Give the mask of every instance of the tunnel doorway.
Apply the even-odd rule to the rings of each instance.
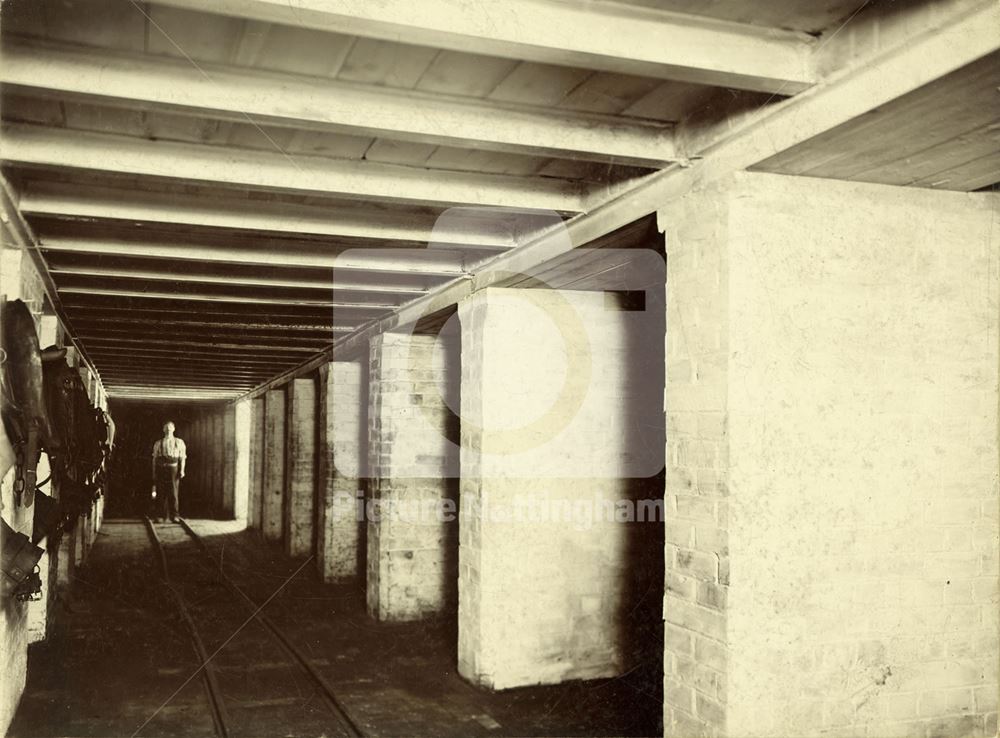
[[[155,511],[151,493],[153,484],[151,458],[153,445],[162,435],[162,426],[168,419],[175,424],[175,435],[186,442],[188,454],[188,469],[185,478],[180,482],[179,503],[181,516],[208,517],[212,516],[211,491],[202,487],[197,480],[200,476],[193,473],[196,465],[206,462],[192,445],[190,433],[193,421],[211,405],[204,403],[190,403],[112,398],[109,402],[109,410],[116,423],[116,443],[110,466],[106,517],[131,518],[152,515]]]

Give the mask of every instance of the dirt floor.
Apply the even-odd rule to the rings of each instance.
[[[190,521],[222,562],[226,573],[258,603],[286,585],[264,610],[330,683],[352,720],[369,736],[411,736],[661,735],[658,646],[650,643],[650,661],[617,679],[491,692],[466,683],[455,671],[455,619],[403,624],[378,624],[366,614],[362,584],[332,585],[320,583],[310,564],[291,559],[234,523]],[[187,629],[161,579],[158,560],[142,522],[109,519],[69,595],[60,604],[55,631],[45,642],[31,646],[27,687],[9,734],[13,736],[210,736],[215,734],[202,675],[193,675],[199,663]],[[212,563],[177,524],[156,525],[166,550],[172,580],[184,598],[215,664],[233,736],[334,736],[346,734],[305,674],[250,615],[246,605],[217,584]]]

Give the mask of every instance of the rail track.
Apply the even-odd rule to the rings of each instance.
[[[233,700],[232,690],[223,690],[224,679],[216,658],[251,621],[256,621],[269,636],[270,644],[287,658],[273,678],[276,683],[286,684],[288,680],[282,676],[281,671],[294,670],[305,676],[327,708],[341,734],[353,738],[362,738],[364,734],[342,705],[330,684],[281,628],[263,613],[263,608],[280,592],[280,588],[262,603],[256,602],[223,571],[221,560],[217,560],[207,543],[181,518],[179,526],[195,544],[202,557],[202,565],[184,580],[197,583],[202,589],[197,598],[185,597],[183,585],[170,577],[171,568],[164,545],[154,525],[147,516],[144,521],[151,541],[158,557],[164,583],[188,631],[199,661],[199,666],[217,737],[226,738],[241,735],[240,721],[233,719],[231,707],[247,713],[248,705],[261,705],[260,701]],[[246,618],[237,624],[232,620],[224,625],[231,634],[210,653],[202,633],[205,624],[219,630],[218,606],[203,608],[201,616],[196,616],[197,606],[192,607],[191,601],[210,601],[214,593],[206,593],[204,575],[209,570],[212,574],[211,585],[222,589],[246,611]],[[257,735],[261,730],[252,715],[245,715],[242,726],[254,725]],[[297,735],[298,731],[291,725],[287,728]],[[326,723],[324,733],[333,727]],[[204,559],[211,563],[204,567]],[[310,732],[307,727],[302,733]]]

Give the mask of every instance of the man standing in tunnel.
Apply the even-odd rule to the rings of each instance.
[[[153,505],[159,513],[165,503],[168,520],[177,523],[179,481],[185,476],[186,448],[184,441],[174,435],[175,427],[173,421],[167,421],[163,426],[163,437],[155,442],[152,451],[152,460],[154,487],[154,501],[157,494],[162,498]]]

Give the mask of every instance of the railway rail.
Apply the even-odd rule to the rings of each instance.
[[[270,640],[288,659],[288,664],[304,674],[328,709],[341,733],[352,738],[363,738],[364,733],[347,712],[331,685],[281,628],[263,613],[263,609],[280,590],[262,603],[258,603],[224,572],[221,559],[217,560],[208,544],[181,518],[179,526],[196,545],[203,557],[209,561],[214,584],[224,590],[248,612],[247,617],[215,651],[210,653],[188,598],[183,594],[183,588],[171,576],[171,567],[165,547],[152,521],[148,517],[143,520],[160,563],[161,574],[167,589],[190,635],[193,647],[198,656],[199,666],[216,733],[219,738],[229,738],[240,733],[233,720],[226,694],[221,685],[222,678],[215,658],[249,621],[255,621],[270,635]]]

